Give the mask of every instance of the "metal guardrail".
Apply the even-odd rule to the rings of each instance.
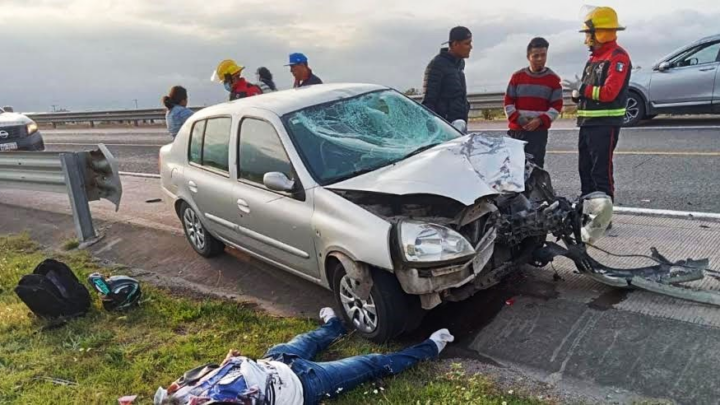
[[[505,92],[496,92],[494,93],[478,93],[468,94],[468,100],[470,104],[471,116],[477,116],[477,113],[485,110],[496,109],[502,109],[504,106],[504,100]],[[574,106],[575,104],[572,100],[570,91],[564,91],[563,94],[564,103],[565,107],[570,106]],[[423,99],[423,95],[416,95],[410,97],[419,102]]]
[[[132,122],[136,127],[141,122],[165,121],[166,109],[140,109],[138,110],[100,111],[86,112],[64,112],[29,114],[27,116],[38,123],[51,123],[54,127],[58,124],[88,122],[94,127],[95,123],[102,122]],[[504,93],[499,92],[495,93],[476,93],[467,95],[470,103],[472,117],[477,116],[484,110],[503,108]],[[570,93],[566,91],[564,94],[564,101],[566,106],[574,105],[570,97]],[[422,101],[422,95],[411,96],[411,98],[417,101]],[[204,107],[190,107],[194,111],[199,111]]]
[[[88,122],[94,127],[95,122],[132,122],[137,126],[142,121],[148,121],[152,122],[165,120],[166,109],[140,109],[138,110],[97,111],[87,112],[61,112],[47,113],[27,114],[28,117],[37,123],[49,123],[55,125],[62,123],[71,123]],[[191,107],[192,110],[197,112],[204,107]]]
[[[97,237],[93,224],[88,201],[95,201],[102,198],[113,202],[118,210],[122,194],[122,188],[117,163],[112,155],[104,145],[100,144],[97,150],[82,152],[0,152],[0,189],[5,188],[58,193],[66,193],[70,200],[78,241],[87,242]]]

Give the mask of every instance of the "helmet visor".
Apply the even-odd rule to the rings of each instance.
[[[591,32],[594,28],[592,24],[588,24],[588,20],[590,22],[592,13],[598,8],[598,6],[588,5],[583,5],[579,11],[579,17],[578,15],[579,20],[583,22],[583,28],[578,32]]]

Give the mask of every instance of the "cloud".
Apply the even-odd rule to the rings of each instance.
[[[290,87],[293,79],[284,65],[289,52],[303,51],[309,56],[312,69],[327,82],[350,81],[380,83],[402,90],[421,86],[424,68],[446,39],[448,28],[460,23],[473,29],[474,49],[466,71],[470,91],[503,90],[511,73],[525,65],[525,45],[533,36],[545,36],[551,43],[549,64],[562,76],[580,72],[588,55],[577,32],[578,7],[576,0],[558,0],[555,11],[543,15],[534,13],[537,2],[524,0],[489,7],[481,2],[470,3],[450,14],[442,3],[412,0],[348,2],[329,2],[322,0],[249,0],[219,3],[202,0],[158,0],[151,2],[139,0],[0,0],[0,34],[3,56],[0,66],[0,105],[13,105],[20,111],[46,111],[53,104],[74,110],[134,108],[135,98],[142,107],[160,107],[160,98],[172,85],[181,84],[189,89],[191,105],[205,105],[224,101],[226,95],[222,87],[209,81],[212,70],[220,60],[232,58],[248,67],[246,75],[252,79],[255,68],[266,65],[273,72],[280,88]],[[712,33],[720,13],[720,5],[704,0],[686,1],[679,12],[675,1],[656,0],[652,11],[631,3],[615,2],[628,29],[619,38],[637,64],[649,67],[657,58],[680,46]]]

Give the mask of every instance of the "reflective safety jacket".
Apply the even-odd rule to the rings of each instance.
[[[258,95],[263,93],[261,89],[257,86],[246,81],[246,78],[240,77],[235,83],[230,93],[229,98],[230,101]]]
[[[578,126],[622,126],[625,114],[628,96],[628,91],[631,74],[631,62],[628,53],[614,41],[603,44],[601,48],[594,50],[585,68],[582,79],[582,85],[579,91],[580,95],[579,99],[575,100],[578,104]]]

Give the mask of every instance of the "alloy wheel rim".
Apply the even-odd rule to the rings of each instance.
[[[203,250],[205,246],[205,234],[204,229],[198,217],[192,209],[189,208],[185,210],[184,219],[184,223],[187,233],[187,235],[193,245],[199,250]]]
[[[371,294],[366,300],[360,299],[355,291],[359,283],[346,275],[341,279],[340,286],[340,296],[343,308],[349,318],[357,330],[366,333],[373,333],[377,328],[378,322],[377,309]]]
[[[625,118],[625,122],[627,123],[632,121],[632,120],[636,119],[639,113],[639,105],[637,100],[633,98],[629,98],[627,102]]]

